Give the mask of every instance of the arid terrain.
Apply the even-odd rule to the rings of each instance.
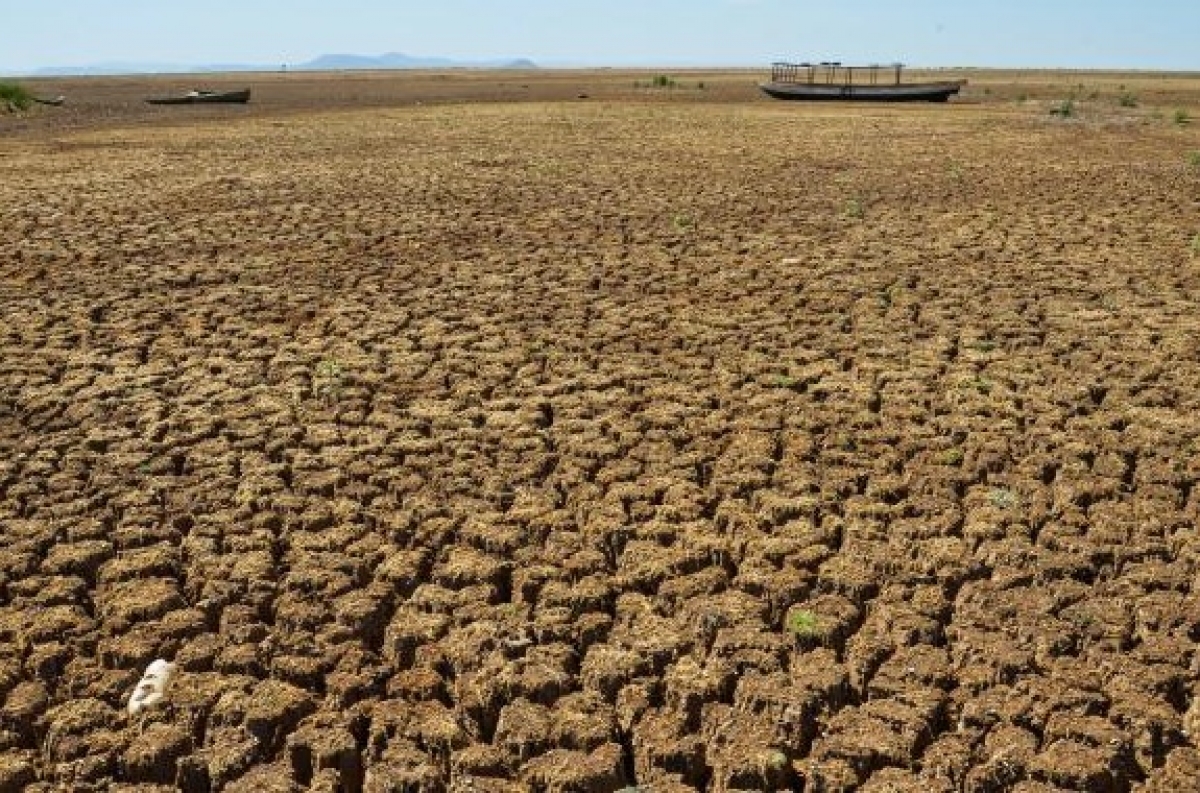
[[[1186,791],[1200,787],[1200,75],[971,71],[965,92],[946,106],[776,103],[757,93],[755,71],[657,74],[609,71],[298,74],[44,80],[29,86],[67,103],[0,117],[0,791],[404,791],[408,793],[680,793],[684,791]],[[198,87],[253,87],[249,106],[152,107],[141,99]],[[164,702],[132,718],[125,707],[147,664],[161,657],[177,666]]]

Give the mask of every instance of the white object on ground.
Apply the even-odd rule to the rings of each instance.
[[[145,710],[164,702],[166,690],[175,670],[175,665],[162,659],[155,659],[147,668],[138,684],[131,695],[127,706],[128,712],[131,716],[136,716]]]

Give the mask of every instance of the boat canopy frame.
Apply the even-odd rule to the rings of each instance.
[[[815,85],[820,84],[852,86],[856,84],[855,79],[857,73],[860,77],[859,85],[878,85],[881,72],[892,75],[896,86],[901,84],[901,72],[905,65],[901,63],[883,64],[871,64],[863,66],[844,66],[840,62],[794,63],[780,61],[772,64],[771,82],[783,84],[802,84]]]

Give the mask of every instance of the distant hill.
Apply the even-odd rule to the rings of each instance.
[[[294,65],[289,65],[289,69],[306,70],[398,69],[417,68],[536,68],[536,64],[526,59],[483,61],[460,61],[439,57],[412,56],[402,53],[393,52],[377,56],[367,56],[351,54],[326,54],[304,63]]]
[[[114,62],[77,66],[54,66],[37,69],[31,76],[102,75],[172,73],[250,72],[290,70],[305,71],[447,68],[508,69],[536,69],[538,64],[526,59],[463,61],[440,57],[412,56],[403,53],[393,52],[376,56],[349,54],[324,54],[304,63],[292,64],[211,64],[197,65],[136,62]]]

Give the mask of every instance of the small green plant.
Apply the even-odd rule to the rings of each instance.
[[[785,374],[775,376],[770,379],[769,384],[772,387],[786,389],[791,389],[795,387],[798,382],[796,378]]]
[[[703,91],[707,88],[705,82],[701,81],[697,83],[697,88],[698,90]]]
[[[764,769],[777,774],[783,772],[789,766],[789,760],[787,754],[777,749],[771,749],[759,756]]]
[[[1193,258],[1200,258],[1200,232],[1197,232],[1192,238],[1190,247]]]
[[[967,391],[973,390],[983,395],[989,395],[993,388],[993,382],[985,377],[977,376],[962,379],[957,385],[958,390]]]
[[[940,456],[939,460],[943,465],[952,466],[956,466],[962,463],[964,458],[964,454],[961,448],[953,447],[943,451]]]
[[[786,620],[786,628],[788,632],[798,637],[812,637],[818,632],[818,620],[815,614],[806,610],[793,610],[788,613]]]
[[[676,230],[681,231],[685,231],[691,229],[695,223],[694,219],[687,213],[676,213],[671,220]]]
[[[327,402],[336,401],[344,384],[344,377],[342,368],[337,360],[327,359],[318,363],[314,369],[312,378],[313,386],[313,393]]]
[[[1196,170],[1200,170],[1200,151],[1191,151],[1188,155],[1188,159],[1189,167]]]
[[[849,218],[858,219],[862,219],[865,215],[865,206],[861,198],[856,196],[847,200],[844,210],[844,215]]]
[[[1027,101],[1029,97],[1026,92],[1021,92],[1017,97],[1017,101],[1023,103]]]
[[[667,75],[656,75],[652,81],[652,86],[659,88],[673,88],[677,85],[674,79]]]
[[[1072,118],[1076,113],[1075,102],[1074,98],[1069,98],[1064,100],[1057,105],[1050,108],[1050,114],[1061,118]]]
[[[1016,493],[1006,488],[993,488],[988,495],[989,502],[995,507],[999,509],[1009,509],[1018,505],[1019,499]]]
[[[0,101],[8,112],[26,109],[32,105],[35,97],[23,86],[14,82],[0,81]]]
[[[1120,107],[1131,108],[1135,107],[1139,104],[1136,95],[1130,92],[1122,92],[1118,98],[1117,102]]]
[[[1176,125],[1181,126],[1189,124],[1191,120],[1191,116],[1187,110],[1183,108],[1178,108],[1174,111],[1173,120]]]

